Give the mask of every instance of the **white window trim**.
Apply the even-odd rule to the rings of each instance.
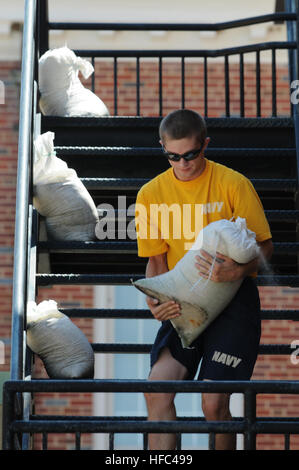
[[[95,319],[94,322],[93,334],[95,343],[99,343],[114,342],[114,319]],[[114,401],[112,393],[95,393],[93,396],[93,416],[112,416],[114,411]],[[115,304],[115,290],[114,286],[94,286],[94,308],[102,309],[109,308],[114,308]],[[113,367],[113,357],[111,354],[101,353],[97,353],[95,356],[95,378],[106,379],[113,378],[114,374]],[[109,433],[103,434],[93,434],[92,450],[105,450],[109,449]]]

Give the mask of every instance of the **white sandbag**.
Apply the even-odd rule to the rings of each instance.
[[[146,294],[163,302],[170,300],[174,300],[181,305],[181,316],[171,321],[181,340],[183,347],[188,347],[224,309],[232,299],[243,281],[225,282],[217,282],[201,277],[195,265],[195,256],[200,255],[200,249],[204,250],[215,258],[217,252],[229,257],[241,264],[246,263],[257,257],[260,250],[256,242],[255,233],[247,229],[245,219],[239,218],[234,222],[223,219],[212,223],[202,229],[192,247],[173,269],[166,273],[156,276],[135,281],[133,285]]]
[[[53,300],[42,301],[38,306],[35,302],[29,302],[27,309],[27,343],[30,349],[40,357],[44,364],[46,370],[49,377],[55,379],[68,379],[93,378],[94,374],[94,352],[88,340],[81,330],[65,315],[58,310],[57,303]]]
[[[86,80],[94,71],[92,64],[86,60],[76,56],[74,52],[66,47],[62,47],[50,50],[43,54],[39,60],[39,88],[41,95],[39,103],[41,112],[45,115],[68,117],[82,116],[91,117],[109,116],[109,112],[102,100],[91,91],[83,86],[78,76],[79,70]]]
[[[74,170],[68,168],[67,164],[56,156],[54,149],[54,138],[55,136],[53,132],[48,132],[37,137],[34,143],[33,182],[33,203],[39,214],[45,217],[46,230],[49,238],[59,240],[90,241],[95,239],[95,227],[99,220],[98,213],[94,201]]]

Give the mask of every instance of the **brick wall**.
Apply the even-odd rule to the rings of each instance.
[[[15,196],[17,156],[19,86],[19,63],[12,62],[0,63],[0,78],[5,84],[5,104],[0,106],[0,167],[1,171],[0,186],[0,294],[1,298],[0,315],[0,339],[6,343],[6,363],[0,366],[0,371],[9,370],[11,306]],[[92,413],[92,399],[90,395],[68,395],[50,394],[36,396],[36,413],[57,414],[73,414],[88,415]],[[141,91],[141,114],[145,116],[159,116],[158,98],[159,94],[158,62],[141,61],[140,72]],[[51,298],[57,300],[59,307],[93,307],[93,288],[80,286],[56,286],[52,288],[39,288],[38,301]],[[136,115],[136,70],[134,62],[120,61],[118,69],[118,115]],[[260,356],[255,367],[253,379],[298,379],[298,366],[293,366],[288,356]],[[176,62],[164,62],[163,67],[163,115],[181,106],[181,85],[180,64]],[[203,113],[204,107],[203,80],[203,65],[186,61],[185,72],[185,106]],[[209,89],[208,100],[209,117],[222,116],[225,112],[223,65],[213,61],[208,70]],[[297,416],[299,411],[299,401],[296,396],[258,396],[258,416]],[[299,326],[293,321],[263,321],[262,343],[289,343],[295,339],[299,339]],[[269,309],[298,308],[299,289],[263,287],[260,291],[263,308]],[[95,91],[108,106],[112,115],[114,111],[113,83],[113,62],[97,61],[95,69]],[[245,72],[245,113],[246,117],[255,116],[256,110],[255,65],[247,64]],[[287,67],[279,66],[277,70],[277,83],[278,97],[277,110],[279,115],[289,115],[289,92]],[[262,116],[271,116],[272,105],[271,100],[272,92],[271,69],[269,65],[261,64],[261,76]],[[230,81],[231,115],[238,115],[240,111],[239,96],[239,66],[233,63],[230,67]],[[74,435],[49,436],[48,447],[57,449],[74,448]],[[258,448],[263,449],[281,449],[284,444],[284,437],[272,436],[258,436]],[[76,323],[92,342],[92,321],[79,319]],[[45,371],[39,359],[35,363],[35,377],[46,377]],[[91,435],[84,435],[81,442],[82,448],[89,448],[91,444]],[[299,442],[296,436],[291,436],[291,448],[299,449]],[[41,447],[41,436],[37,435],[34,445],[37,449]]]
[[[0,371],[8,371],[10,358],[10,321],[13,268],[14,221],[17,162],[18,120],[19,86],[20,66],[18,62],[9,62],[5,63],[0,63],[0,80],[4,82],[5,90],[5,103],[0,105],[0,202],[0,296],[1,300],[0,313],[0,340],[5,342],[5,364],[0,364]]]
[[[159,116],[159,85],[158,62],[140,61],[140,83],[141,115],[148,116]],[[118,115],[134,115],[136,111],[136,66],[134,61],[126,62],[118,60]],[[163,115],[181,106],[181,61],[163,61],[162,71],[163,79]],[[204,69],[202,63],[197,63],[185,61],[185,107],[204,113]],[[213,117],[218,117],[225,114],[225,97],[224,64],[212,62],[208,69],[208,116]],[[97,79],[95,85],[95,92],[106,103],[112,115],[114,111],[113,80],[113,63],[97,61],[95,67],[95,75]],[[256,81],[255,64],[246,64],[244,78],[245,100],[245,113],[246,117],[256,116]],[[280,65],[277,69],[277,111],[279,115],[289,115],[290,109],[288,78],[288,72],[286,67]],[[272,115],[272,84],[271,65],[261,64],[261,82],[262,116],[267,117]],[[230,111],[232,116],[240,114],[240,100],[239,91],[240,83],[239,64],[231,63],[230,68],[229,83],[231,107]]]
[[[254,371],[253,379],[260,380],[299,380],[299,366],[292,364],[289,356],[275,356],[261,355],[258,359]],[[257,398],[257,415],[261,417],[285,417],[289,418],[298,416],[299,410],[299,400],[297,396],[287,395],[259,395]],[[299,339],[299,326],[297,322],[286,320],[264,320],[262,323],[262,337],[261,342],[265,344],[273,344],[277,343],[290,345],[293,340]],[[260,295],[262,308],[269,309],[298,309],[299,289],[293,289],[281,287],[260,287]],[[257,445],[258,449],[269,450],[280,450],[284,448],[284,436],[276,435],[258,435]],[[290,449],[299,449],[299,436],[293,435],[290,439]]]

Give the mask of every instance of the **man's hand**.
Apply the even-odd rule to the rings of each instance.
[[[238,280],[246,276],[246,265],[242,265],[237,263],[232,259],[217,252],[216,255],[216,259],[204,250],[200,250],[200,256],[196,256],[197,263],[195,265],[199,272],[200,276],[211,280],[215,282],[230,282]]]
[[[158,300],[148,296],[147,295],[146,300],[147,304],[154,318],[160,321],[164,321],[176,318],[181,315],[180,310],[180,306],[173,301],[164,302],[160,304]],[[147,265],[146,272],[146,277],[151,277],[168,272],[167,257],[167,253],[163,253],[163,254],[150,257]]]
[[[164,302],[161,304],[159,304],[159,301],[148,296],[147,295],[146,300],[147,304],[151,312],[155,319],[162,321],[173,319],[178,317],[181,315],[180,310],[180,306],[176,303],[173,301]]]

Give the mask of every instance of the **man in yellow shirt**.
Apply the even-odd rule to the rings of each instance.
[[[136,212],[138,251],[139,256],[149,258],[146,269],[146,277],[159,275],[173,268],[191,247],[201,229],[213,221],[241,217],[246,219],[247,227],[256,233],[256,239],[265,258],[270,259],[273,249],[270,229],[260,200],[250,181],[238,172],[206,159],[204,153],[209,143],[204,119],[196,112],[189,110],[178,110],[171,113],[161,121],[159,132],[161,144],[171,167],[142,187],[137,195]],[[222,313],[192,344],[193,349],[184,349],[177,334],[170,321],[180,315],[180,306],[172,301],[159,304],[157,300],[147,297],[147,303],[154,317],[162,323],[151,352],[151,371],[148,380],[174,380],[193,379],[202,360],[198,380],[250,380],[257,357],[260,335],[260,307],[258,290],[254,281],[260,260],[256,259],[247,264],[241,265],[219,253],[215,263],[208,253],[202,251],[196,265],[200,276],[211,279],[216,282],[223,282],[244,279],[235,297]],[[145,394],[149,420],[173,420],[177,417],[174,402],[175,394]],[[229,408],[229,394],[209,393],[202,395],[202,409],[207,420],[231,420]],[[150,434],[149,439],[149,449],[175,450],[176,439],[174,434]],[[219,433],[216,437],[216,449],[230,450],[235,448],[235,435]],[[224,360],[228,355],[235,359],[231,361]]]

